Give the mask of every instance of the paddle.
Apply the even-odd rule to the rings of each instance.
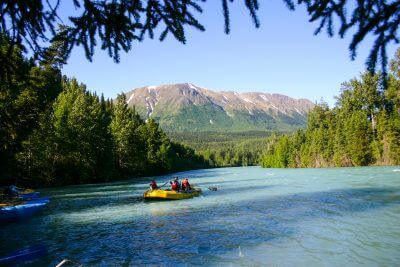
[[[166,185],[166,184],[170,182],[168,181],[166,182],[161,186],[157,188],[159,188],[159,189]]]

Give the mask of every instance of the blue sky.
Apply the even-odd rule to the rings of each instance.
[[[118,93],[143,86],[185,82],[190,82],[199,86],[215,90],[254,91],[283,94],[296,98],[307,98],[313,101],[318,101],[322,98],[330,104],[334,104],[334,96],[339,94],[341,83],[356,77],[365,70],[365,61],[371,46],[371,40],[364,41],[358,50],[358,55],[355,61],[350,60],[348,48],[350,34],[346,40],[337,36],[330,38],[324,33],[314,37],[313,33],[317,25],[308,22],[308,17],[304,9],[300,8],[293,12],[288,10],[283,1],[262,1],[259,13],[261,27],[257,29],[253,26],[251,19],[242,2],[237,0],[231,7],[231,33],[226,35],[223,28],[224,24],[222,12],[221,1],[211,0],[204,5],[204,13],[198,16],[206,29],[205,33],[187,27],[187,44],[183,45],[170,36],[163,42],[149,39],[133,45],[133,49],[128,53],[121,53],[121,63],[115,64],[105,51],[97,49],[93,62],[86,60],[82,47],[76,47],[63,71],[67,76],[74,77],[87,85],[90,90],[114,99]],[[395,49],[394,45],[388,48],[389,58],[393,57]],[[60,14],[71,14],[71,8],[63,7]]]

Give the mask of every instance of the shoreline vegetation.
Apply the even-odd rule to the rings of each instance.
[[[260,165],[264,167],[313,167],[391,165],[400,164],[400,48],[391,64],[391,71],[386,81],[378,74],[365,73],[359,78],[343,84],[342,92],[334,109],[323,102],[317,105],[309,114],[307,128],[298,130],[290,135],[267,132],[234,133],[174,133],[165,133],[153,119],[144,121],[134,109],[127,106],[124,93],[112,101],[89,91],[75,79],[66,78],[61,71],[64,62],[62,45],[56,42],[46,51],[46,57],[40,62],[24,57],[20,49],[10,45],[9,40],[0,36],[0,56],[7,59],[9,66],[1,75],[0,108],[0,185],[15,184],[36,187],[106,182],[142,176],[159,175],[200,168]]]
[[[128,108],[124,94],[119,95],[114,102],[89,91],[75,79],[69,79],[62,75],[61,70],[63,63],[61,47],[56,41],[47,52],[45,60],[38,62],[23,57],[22,51],[11,46],[8,39],[0,36],[0,47],[1,59],[8,55],[9,66],[1,77],[5,82],[0,84],[0,185],[15,184],[36,187],[106,182],[141,176],[159,175],[174,172],[209,167],[203,157],[196,154],[193,149],[170,140],[154,120],[143,121],[134,109]]]
[[[341,167],[379,165],[400,165],[400,47],[396,53],[395,59],[391,60],[390,71],[386,81],[383,75],[366,72],[358,79],[353,79],[348,82],[343,83],[341,93],[337,99],[335,107],[331,108],[324,102],[316,105],[308,115],[308,122],[306,130],[299,130],[289,135],[273,135],[268,138],[266,150],[261,160],[261,167]]]

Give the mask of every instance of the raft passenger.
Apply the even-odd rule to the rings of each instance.
[[[187,190],[191,190],[191,186],[188,180],[188,178],[185,178],[182,182],[182,190],[189,191]]]
[[[155,180],[152,180],[150,184],[150,188],[151,190],[155,190],[158,189],[158,186]]]
[[[175,191],[179,191],[181,187],[180,186],[179,179],[178,177],[174,177],[176,178],[172,181],[170,181],[171,187],[172,190]]]

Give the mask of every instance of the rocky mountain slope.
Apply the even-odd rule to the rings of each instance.
[[[156,120],[164,130],[174,132],[189,131],[242,131],[263,130],[289,131],[305,126],[308,112],[314,105],[311,101],[304,99],[294,99],[284,95],[254,92],[241,93],[230,91],[219,92],[199,87],[190,83],[141,87],[126,93],[128,106],[134,106],[141,116],[146,119],[150,117]]]

